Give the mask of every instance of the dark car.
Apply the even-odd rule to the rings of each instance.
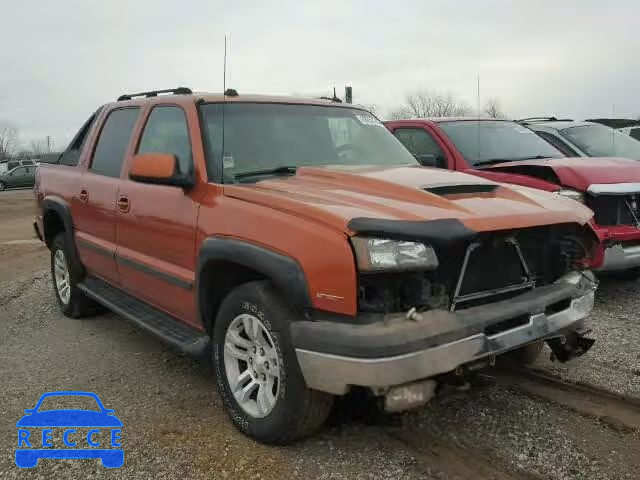
[[[36,166],[18,166],[0,176],[0,192],[9,188],[22,187],[30,187],[34,186]]]
[[[581,122],[570,120],[563,120],[550,117],[548,118],[540,118],[524,119],[518,122],[525,125],[569,157],[622,157],[640,160],[640,141],[629,135],[602,124],[586,121]]]

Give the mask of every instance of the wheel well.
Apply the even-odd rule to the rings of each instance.
[[[253,281],[267,279],[268,277],[257,271],[239,264],[229,261],[220,260],[207,263],[199,275],[198,286],[198,299],[201,319],[207,331],[212,334],[213,327],[218,310],[223,300],[233,289],[242,284]]]
[[[60,215],[54,210],[47,210],[44,215],[43,222],[44,232],[43,232],[46,245],[50,248],[54,238],[61,232],[65,231],[64,223]]]

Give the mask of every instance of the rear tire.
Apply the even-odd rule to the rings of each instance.
[[[514,364],[521,366],[525,366],[533,364],[541,354],[544,345],[544,341],[538,341],[508,352],[503,355],[504,359]]]
[[[6,184],[0,181],[0,191],[2,191],[6,190]]]
[[[69,249],[64,232],[60,232],[54,239],[51,245],[51,273],[55,295],[59,305],[64,315],[73,318],[81,318],[98,312],[100,308],[96,303],[84,295],[84,293],[76,286],[81,280],[71,267],[69,260]]]
[[[232,421],[240,431],[261,442],[273,444],[286,444],[312,434],[324,423],[330,412],[333,402],[333,395],[307,388],[290,339],[290,323],[298,319],[269,281],[257,281],[241,285],[233,290],[223,301],[218,312],[213,332],[214,345],[213,350],[216,381],[220,395]]]

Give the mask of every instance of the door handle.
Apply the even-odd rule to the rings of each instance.
[[[84,203],[86,203],[88,200],[88,191],[85,189],[81,189],[80,193],[79,194],[79,200]]]
[[[120,211],[125,213],[129,212],[130,208],[130,202],[128,197],[123,195],[122,195],[118,197],[118,199],[117,204]]]

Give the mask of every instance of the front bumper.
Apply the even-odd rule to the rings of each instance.
[[[453,312],[439,310],[422,313],[417,320],[409,320],[402,314],[386,315],[383,321],[374,324],[360,325],[337,322],[295,322],[292,326],[292,336],[299,364],[307,385],[311,388],[339,395],[347,393],[351,386],[384,388],[431,377],[451,371],[464,364],[511,350],[535,341],[557,337],[579,326],[581,322],[592,310],[594,301],[594,288],[584,285],[576,271],[555,284],[541,287],[509,300]]]
[[[617,243],[603,248],[601,264],[593,270],[600,272],[606,272],[619,271],[632,268],[640,267],[640,244],[625,246],[625,243]]]

